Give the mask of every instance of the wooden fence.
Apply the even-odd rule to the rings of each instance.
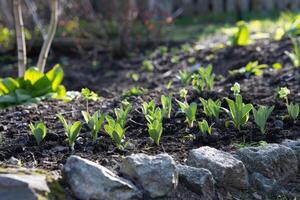
[[[167,8],[173,12],[182,7],[183,15],[204,15],[210,13],[217,13],[240,12],[262,11],[285,10],[296,10],[300,9],[300,0],[152,0],[160,4],[164,2],[164,4],[170,4]]]

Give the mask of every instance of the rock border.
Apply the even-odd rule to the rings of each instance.
[[[233,153],[229,153],[206,146],[191,150],[187,159],[186,164],[176,164],[172,157],[167,154],[162,154],[151,156],[144,154],[133,154],[124,158],[120,166],[119,173],[111,171],[103,166],[77,156],[70,156],[63,167],[62,180],[67,183],[72,195],[78,199],[121,199],[119,200],[165,198],[174,192],[178,186],[182,186],[205,199],[209,200],[220,199],[226,199],[234,197],[238,199],[246,195],[250,195],[250,199],[267,199],[272,196],[275,197],[279,195],[289,198],[300,198],[300,193],[296,193],[287,188],[290,182],[294,181],[296,177],[300,175],[299,167],[300,165],[300,140],[290,140],[286,139],[280,144],[268,144],[257,147],[248,147],[242,148]],[[38,171],[34,172],[19,168],[14,170],[6,168],[0,168],[0,196],[3,196],[7,199],[16,199],[17,195],[28,195],[28,199],[47,199],[46,194],[53,193],[54,188],[53,183],[61,187],[56,178],[51,178],[43,171]],[[57,195],[56,199],[61,199]]]

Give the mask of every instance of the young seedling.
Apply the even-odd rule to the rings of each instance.
[[[83,88],[81,91],[81,96],[86,102],[86,112],[89,112],[89,101],[95,101],[99,100],[99,96],[94,92],[90,90],[87,88]]]
[[[202,122],[198,122],[198,127],[201,133],[203,134],[207,134],[211,135],[212,130],[212,126],[213,125],[209,126],[207,121],[205,120],[200,121]]]
[[[47,132],[47,130],[46,125],[42,122],[38,122],[40,123],[34,124],[30,123],[29,126],[33,135],[34,136],[36,141],[39,146],[40,144],[46,136]]]
[[[286,87],[282,88],[281,88],[278,93],[279,97],[279,98],[284,99],[285,99],[288,112],[290,118],[294,120],[294,121],[298,118],[299,114],[299,104],[289,103],[288,96],[290,94],[290,90]]]
[[[242,74],[249,79],[250,75],[254,74],[255,76],[259,76],[263,75],[263,69],[269,68],[268,67],[268,65],[264,64],[259,64],[258,60],[253,62],[249,62],[246,66],[241,68],[241,69],[231,71],[230,73],[235,74],[237,73]]]
[[[154,112],[156,107],[154,100],[151,100],[149,103],[145,102],[143,102],[142,107],[142,111],[145,116],[148,115],[153,115]]]
[[[122,141],[125,135],[125,133],[126,129],[122,127],[122,125],[116,120],[111,117],[111,116],[108,115],[105,117],[108,124],[105,125],[104,128],[106,132],[114,142],[118,148],[122,147]]]
[[[274,106],[270,107],[264,106],[260,106],[257,111],[253,106],[253,110],[254,119],[256,124],[260,129],[261,133],[264,134],[266,133],[266,125],[267,121],[274,109]]]
[[[122,128],[126,128],[125,127],[127,120],[129,112],[132,110],[132,105],[129,103],[123,104],[125,103],[123,103],[120,108],[115,108],[114,110],[118,124],[120,124]]]
[[[239,83],[235,83],[231,88],[232,93],[233,91],[234,96],[236,96],[240,94],[240,84]]]
[[[184,86],[186,86],[190,83],[192,76],[192,74],[186,70],[180,70],[179,73],[178,78]]]
[[[69,122],[69,124],[66,120],[61,114],[57,114],[57,116],[60,121],[63,125],[65,130],[65,135],[67,136],[69,145],[73,152],[74,148],[75,142],[79,135],[80,131],[82,127],[82,125],[80,121],[77,121],[74,123],[73,124]]]
[[[185,113],[186,118],[186,122],[188,123],[190,128],[194,127],[193,126],[193,124],[196,119],[197,104],[194,102],[190,104],[189,105],[186,101],[184,102],[183,102],[176,100],[178,104],[180,107],[181,112]]]
[[[172,103],[172,97],[170,96],[166,96],[162,95],[161,97],[162,109],[162,114],[164,118],[170,119],[171,115]]]
[[[148,128],[148,132],[150,137],[156,144],[156,145],[160,145],[159,144],[163,130],[162,117],[162,112],[160,108],[155,108],[155,111],[151,114],[145,116],[145,117],[148,122],[147,124]]]
[[[184,99],[185,103],[187,101],[187,97],[188,91],[185,89],[181,89],[179,92],[180,97]]]
[[[297,68],[300,67],[300,54],[299,41],[297,39],[291,38],[291,39],[293,43],[293,50],[294,51],[290,52],[285,51],[285,54],[289,57],[292,62],[295,68],[296,66]]]
[[[144,60],[142,64],[142,65],[141,69],[148,72],[153,72],[154,70],[154,66],[152,62],[153,61],[148,60]]]
[[[100,130],[105,119],[105,116],[100,113],[99,111],[95,112],[92,116],[87,112],[86,111],[82,111],[82,114],[86,123],[91,131],[92,138],[94,142],[95,142],[98,136],[98,134]]]
[[[213,90],[214,86],[215,75],[212,72],[212,65],[207,66],[209,67],[203,68],[205,67],[199,67],[197,75],[196,73],[192,75],[192,84],[193,86],[199,93],[203,91],[207,88],[209,91]]]
[[[233,46],[245,46],[249,44],[250,42],[250,36],[249,29],[246,23],[242,21],[237,23],[237,30],[231,37],[229,41],[229,43]]]
[[[235,101],[231,100],[232,99],[226,98],[229,108],[229,111],[227,111],[232,120],[233,123],[235,127],[239,130],[242,128],[240,127],[244,125],[248,122],[249,116],[249,114],[252,109],[252,104],[244,104],[243,101],[242,96],[238,94],[238,95],[235,96]]]
[[[205,115],[211,118],[213,118],[218,121],[219,121],[219,116],[221,105],[221,101],[219,100],[214,101],[211,99],[206,100],[202,98],[200,98],[200,100],[203,106],[204,112]]]

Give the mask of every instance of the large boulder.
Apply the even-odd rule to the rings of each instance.
[[[269,144],[258,147],[249,147],[240,149],[237,153],[237,155],[243,162],[247,168],[250,173],[255,173],[253,172],[259,173],[265,177],[271,179],[275,180],[279,183],[286,182],[296,177],[298,171],[298,167],[297,158],[293,150],[289,148],[282,145],[274,144]]]
[[[87,199],[91,199],[100,200],[104,199],[109,200],[116,200],[114,199],[123,200],[136,199],[142,196],[137,188],[129,181],[119,177],[115,174],[106,168],[93,162],[87,160],[76,156],[72,156],[68,158],[66,163],[63,168],[63,177],[69,185],[73,192],[76,198],[84,200]]]
[[[212,174],[218,185],[225,187],[233,187],[239,189],[247,189],[249,185],[248,174],[246,169],[243,163],[239,160],[228,153],[207,146],[205,147],[199,147],[201,148],[191,150],[188,157],[187,161],[187,165],[199,168],[205,168],[209,170]]]
[[[297,157],[298,165],[298,169],[300,169],[300,140],[295,140],[285,139],[281,144],[287,147],[292,149],[295,153]]]
[[[166,196],[176,188],[178,181],[178,174],[175,163],[171,156],[167,154],[161,154],[154,156],[150,156],[143,154],[133,154],[135,155],[128,156],[123,160],[120,169],[121,173],[125,175],[142,186],[143,188],[151,198],[163,197]]]
[[[39,195],[45,194],[50,192],[48,185],[47,186],[46,176],[42,175],[32,174],[0,174],[0,199],[11,200],[24,200],[22,199],[31,200],[37,200]]]
[[[179,184],[184,184],[187,188],[196,193],[200,195],[205,199],[210,200],[215,199],[215,188],[214,186],[215,182],[211,173],[209,170],[202,168],[198,168],[192,167],[185,165],[180,165],[180,164],[176,166],[179,174]]]

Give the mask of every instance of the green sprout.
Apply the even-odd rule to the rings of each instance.
[[[279,98],[284,99],[285,99],[288,112],[290,118],[294,120],[294,121],[298,118],[299,114],[299,104],[289,103],[288,96],[290,94],[290,90],[286,87],[281,88],[278,92]]]
[[[186,70],[180,70],[178,76],[178,78],[184,86],[186,86],[190,83],[192,76],[192,74]]]
[[[162,95],[161,97],[162,109],[162,113],[164,118],[170,119],[171,115],[172,105],[172,98],[173,97],[169,96]]]
[[[47,132],[47,130],[46,125],[42,122],[41,122],[34,124],[30,123],[29,126],[34,137],[38,145],[40,145],[40,144],[46,136]]]
[[[204,113],[207,117],[214,118],[218,121],[219,121],[219,115],[221,107],[221,101],[219,100],[214,101],[211,99],[206,100],[202,98],[200,98],[200,100],[203,106],[204,112]]]
[[[86,112],[89,112],[89,101],[96,101],[100,99],[100,97],[94,92],[87,88],[82,88],[81,92],[81,96],[86,102]]]
[[[86,111],[82,111],[82,114],[87,125],[91,131],[92,138],[94,142],[95,142],[98,136],[98,134],[100,130],[105,119],[105,116],[100,113],[99,111],[95,112],[92,116],[87,112]]]
[[[205,119],[200,122],[198,122],[198,127],[201,133],[203,134],[207,134],[211,135],[212,131],[212,124],[210,127],[208,123]]]
[[[232,100],[228,98],[226,98],[227,104],[228,102],[229,110],[227,112],[231,118],[233,123],[235,127],[239,130],[242,128],[240,127],[244,125],[248,122],[249,118],[249,114],[252,109],[252,104],[245,104],[244,105],[242,96],[238,94],[238,95],[235,96],[235,101]]]
[[[104,128],[106,132],[114,142],[118,148],[122,147],[122,141],[125,135],[125,133],[126,129],[122,127],[122,125],[116,120],[111,117],[111,116],[108,115],[105,117],[108,124],[105,125]]]
[[[82,127],[81,122],[79,121],[74,122],[73,124],[69,122],[69,124],[66,120],[61,114],[57,114],[58,119],[60,120],[64,127],[65,131],[65,135],[67,136],[69,145],[72,150],[74,150],[75,141],[76,141],[79,135],[80,131]]]
[[[190,128],[194,127],[193,126],[193,124],[196,119],[197,104],[194,102],[190,104],[186,103],[188,102],[183,102],[176,100],[178,104],[180,107],[181,112],[185,113],[186,119],[185,121],[188,123]]]
[[[261,133],[264,134],[266,133],[266,125],[267,121],[274,109],[274,106],[270,107],[264,106],[260,106],[257,111],[253,106],[253,110],[254,119],[256,124],[260,129]]]

